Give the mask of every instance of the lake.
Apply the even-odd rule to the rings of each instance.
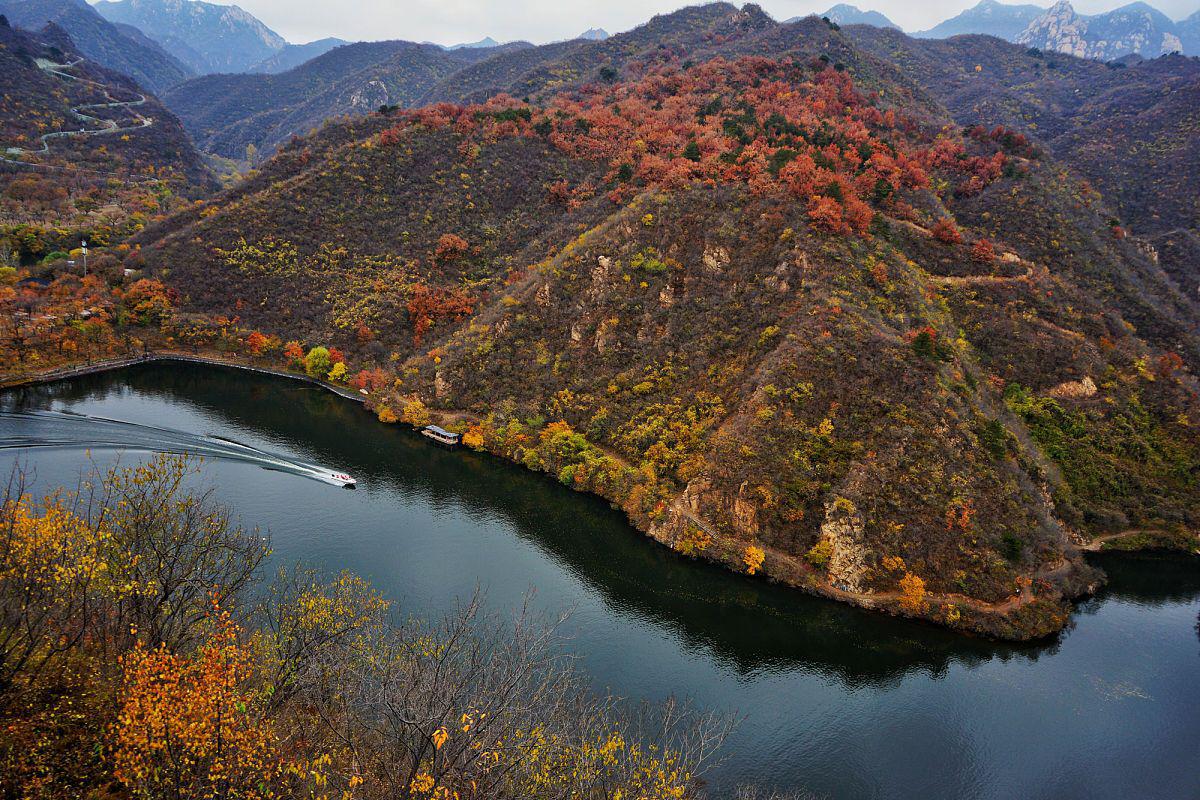
[[[1050,642],[1020,646],[986,642],[840,605],[682,558],[642,536],[605,503],[486,454],[441,449],[409,430],[383,426],[356,404],[304,383],[217,367],[159,363],[0,394],[0,468],[7,472],[18,462],[35,471],[38,489],[74,484],[87,464],[134,463],[151,450],[208,445],[203,478],[248,526],[271,531],[275,564],[302,562],[332,573],[346,568],[371,580],[407,615],[434,616],[482,586],[489,606],[507,611],[536,590],[535,605],[550,610],[573,608],[566,645],[597,686],[631,698],[689,697],[701,706],[745,716],[711,779],[721,791],[746,781],[833,798],[1200,798],[1200,562],[1147,556],[1098,558],[1112,580],[1102,594],[1081,604],[1070,629]],[[360,482],[356,492],[317,482],[293,462],[348,472]],[[272,455],[246,456],[203,435],[226,437]]]

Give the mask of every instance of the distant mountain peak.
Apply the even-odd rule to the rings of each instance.
[[[236,5],[224,5],[195,0],[101,0],[94,8],[109,21],[134,26],[185,62],[198,73],[243,72],[282,50],[288,44],[283,38],[247,11]]]
[[[978,4],[926,31],[918,32],[913,35],[922,38],[948,38],[952,36],[967,34],[981,34],[994,36],[1009,41],[1014,41],[1030,23],[1045,13],[1046,9],[1040,6],[1031,4],[1012,5],[994,0],[981,0]]]
[[[605,30],[601,28],[591,28],[582,33],[576,38],[586,40],[601,41],[610,38],[610,34]]]
[[[1188,30],[1179,30],[1171,19],[1145,2],[1134,2],[1103,14],[1088,16],[1078,14],[1068,0],[1060,0],[1044,14],[1031,22],[1016,39],[1018,43],[1048,51],[1107,61],[1134,54],[1149,58],[1177,51],[1186,51],[1184,39],[1191,41]]]
[[[463,49],[476,49],[497,47],[501,44],[489,35],[479,41],[467,43],[462,43],[445,47],[443,48],[451,51]]]
[[[835,5],[819,16],[826,18],[839,25],[846,25],[863,24],[883,28],[891,28],[897,30],[901,29],[882,13],[872,10],[863,10],[851,4],[841,3]]]

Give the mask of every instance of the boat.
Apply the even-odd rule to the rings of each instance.
[[[336,483],[340,484],[343,488],[352,489],[356,488],[357,480],[345,473],[331,473],[330,478]]]
[[[424,428],[421,433],[435,442],[450,448],[457,447],[461,442],[461,434],[450,432],[438,426],[431,425]]]

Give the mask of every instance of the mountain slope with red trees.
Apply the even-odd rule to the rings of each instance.
[[[210,202],[146,231],[130,258],[177,286],[184,308],[238,316],[239,325],[294,339],[293,355],[315,344],[335,345],[383,420],[423,424],[432,418],[467,433],[465,440],[612,500],[642,529],[687,556],[702,557],[833,597],[1002,636],[1027,639],[1063,626],[1069,600],[1096,579],[1077,543],[1127,528],[1151,528],[1180,543],[1194,537],[1200,451],[1195,308],[1140,249],[1112,228],[1102,196],[1052,162],[1030,138],[1004,127],[959,127],[918,88],[894,81],[895,67],[858,52],[835,30],[809,36],[784,38],[785,53],[763,55],[778,31],[730,38],[731,55],[694,62],[680,52],[622,66],[622,78],[546,87],[528,101],[497,93],[474,105],[438,104],[337,123],[285,147],[261,172]],[[841,55],[798,51],[815,41],[837,41]]]

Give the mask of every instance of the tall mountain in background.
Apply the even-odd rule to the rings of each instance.
[[[102,16],[112,22],[133,25],[153,39],[199,74],[219,72],[243,72],[282,50],[288,42],[252,15],[235,5],[220,5],[194,0],[102,0],[94,6]]]
[[[358,43],[337,47],[290,70],[277,74],[213,74],[190,80],[172,89],[163,97],[204,150],[230,158],[243,158],[250,144],[265,155],[292,136],[306,134],[329,118],[349,114],[364,114],[386,105],[410,105],[436,84],[465,66],[493,54],[492,49],[472,48],[448,50],[440,46],[399,41]]]
[[[335,48],[350,43],[334,37],[330,37],[303,44],[288,44],[282,49],[245,71],[256,73],[278,74],[294,68]]]
[[[837,4],[824,13],[817,16],[828,19],[838,25],[852,25],[859,24],[899,30],[900,28],[882,13],[872,10],[864,11],[853,5],[845,4]],[[797,21],[803,17],[794,17],[783,24]]]
[[[1200,55],[1200,9],[1187,18],[1177,23],[1177,30],[1184,47],[1183,52],[1188,55]]]
[[[994,36],[1009,41],[1014,41],[1030,23],[1045,13],[1045,9],[1039,6],[1030,4],[1010,5],[991,0],[982,0],[979,4],[947,20],[928,30],[914,33],[914,37],[939,39],[964,34],[984,34]]]
[[[1150,59],[1170,52],[1182,52],[1184,48],[1175,23],[1163,14],[1145,3],[1133,3],[1102,15],[1086,16],[1076,13],[1068,0],[1061,1],[1029,25],[1016,39],[1018,43],[1043,50],[1108,61],[1134,53]]]
[[[591,28],[581,34],[575,38],[598,41],[602,41],[609,38],[610,34],[605,30],[601,28]]]
[[[105,19],[83,0],[0,0],[0,11],[13,25],[31,31],[39,31],[49,23],[54,23],[65,31],[83,55],[101,65],[131,77],[140,85],[157,94],[191,76],[194,72],[181,61],[144,37],[122,29]]]
[[[493,48],[499,46],[499,42],[489,36],[478,41],[466,43],[462,43],[445,47],[444,49],[454,51],[464,49],[478,49]]]

